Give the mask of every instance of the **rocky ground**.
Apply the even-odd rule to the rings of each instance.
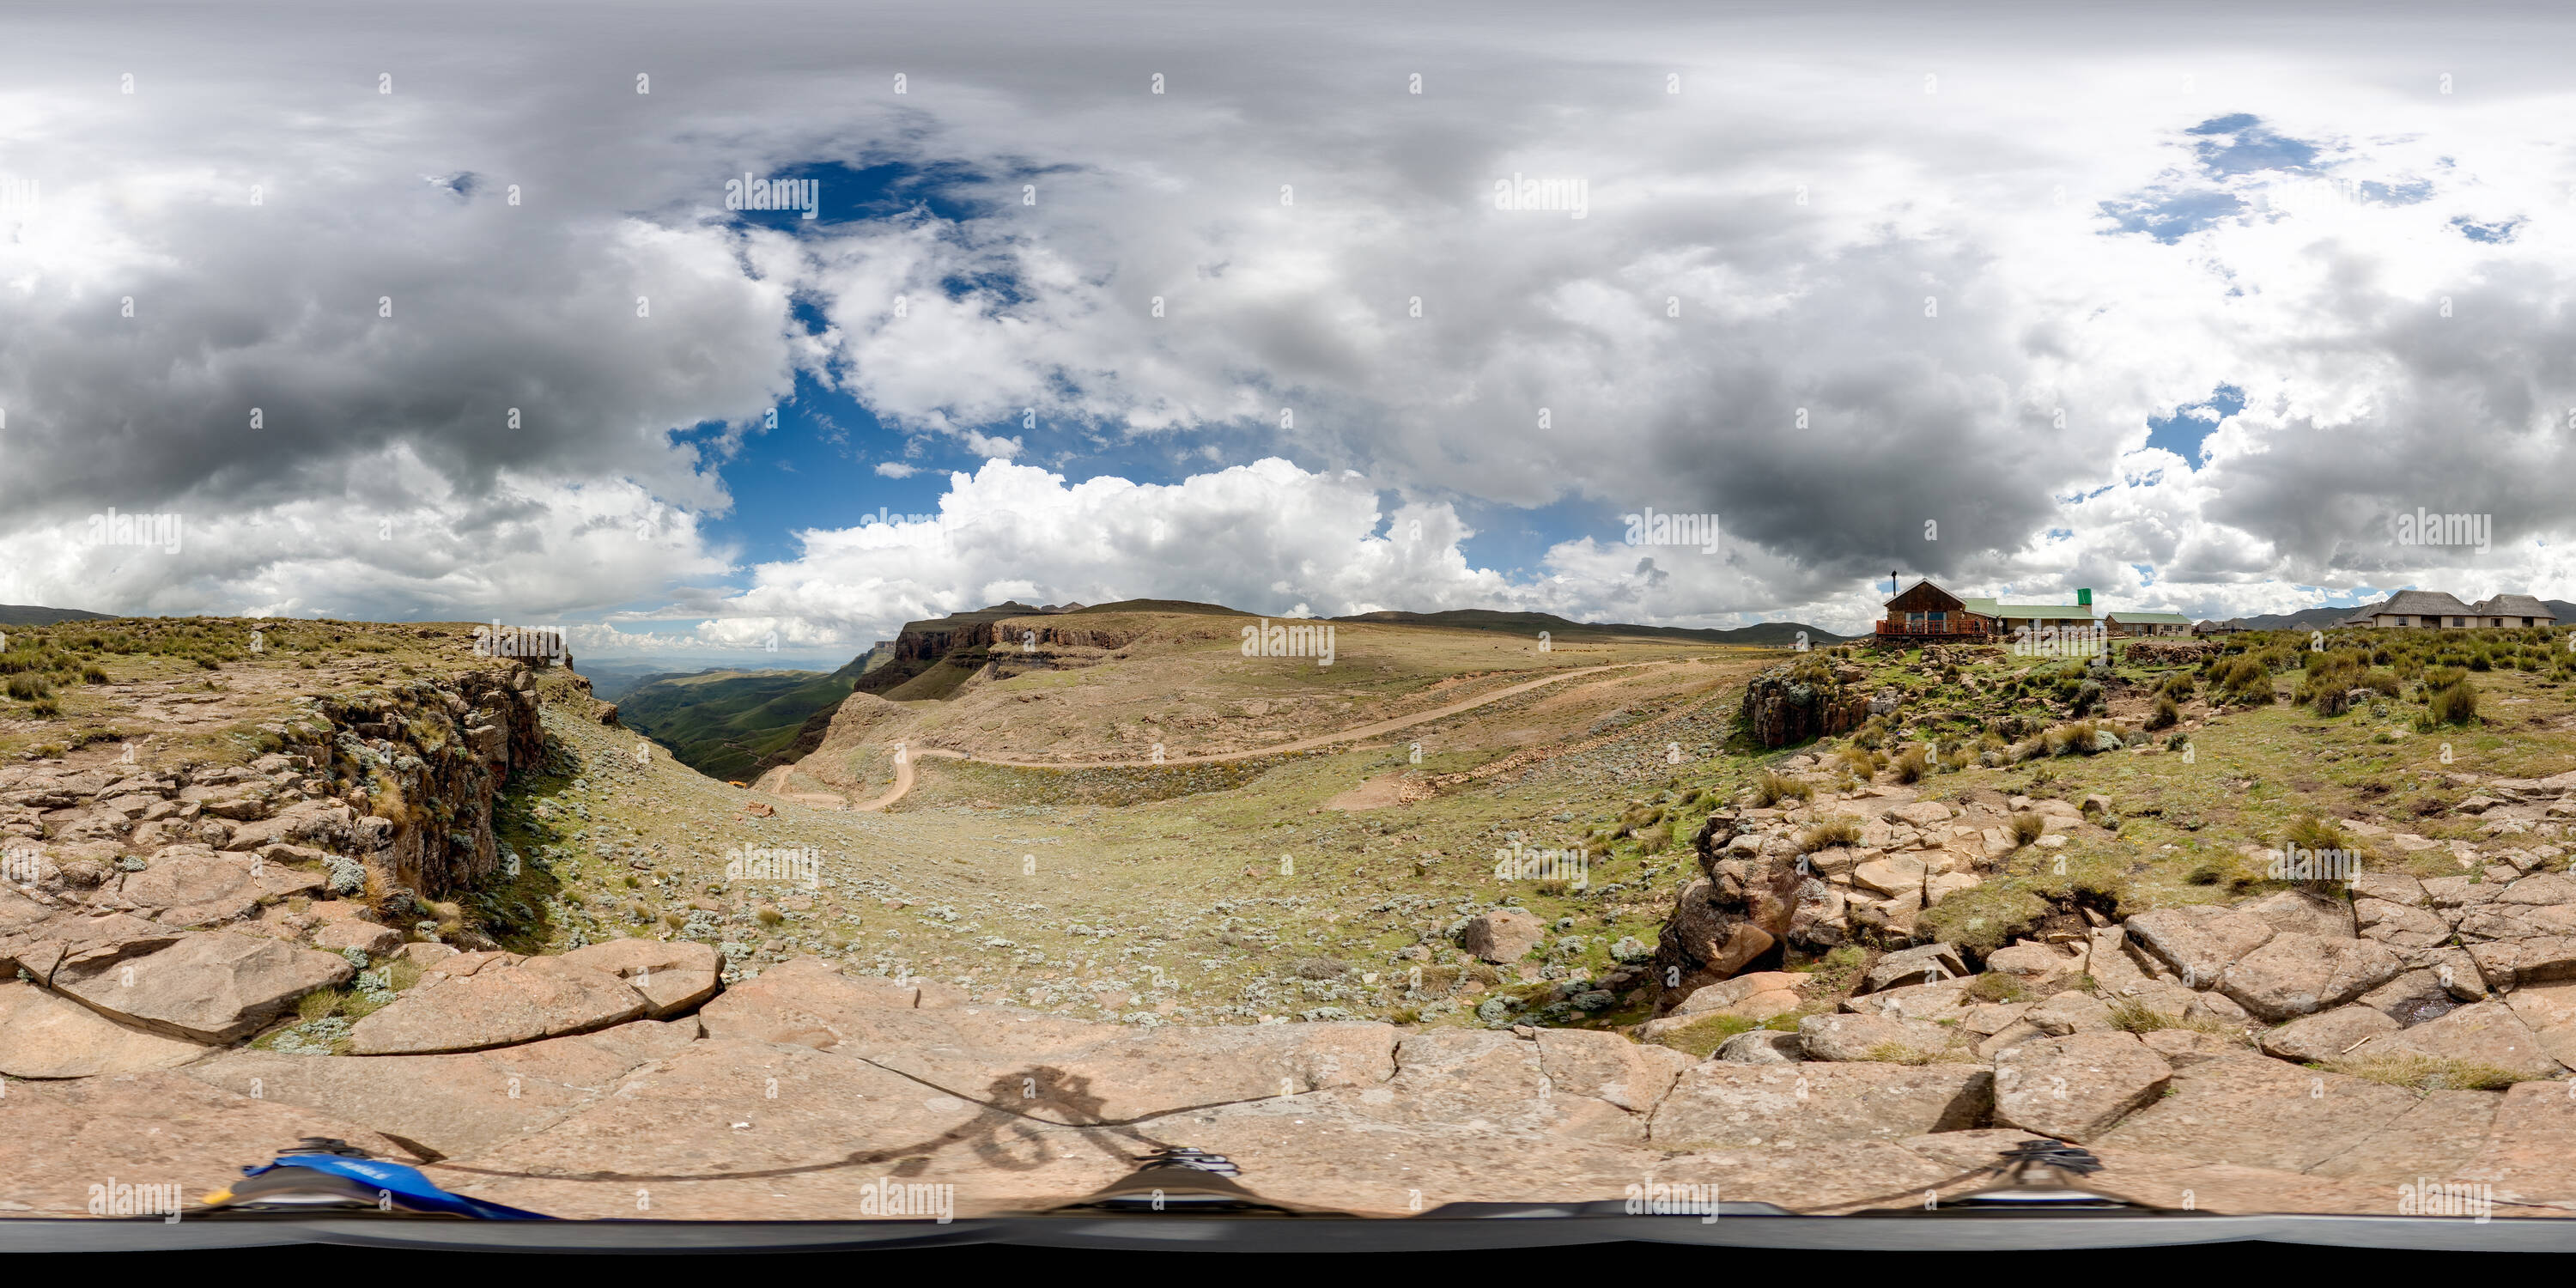
[[[1689,685],[1610,677],[1516,698],[1422,733],[1479,750],[1418,766],[1400,743],[1281,758],[1243,776],[1107,802],[1067,771],[935,763],[895,812],[859,815],[729,788],[670,762],[560,668],[452,655],[453,637],[406,633],[376,654],[289,635],[291,654],[199,662],[114,652],[68,710],[2,721],[0,919],[0,1109],[26,1127],[0,1141],[0,1212],[75,1213],[108,1177],[211,1189],[303,1135],[337,1136],[425,1166],[448,1187],[564,1216],[850,1217],[886,1178],[953,1185],[960,1213],[1038,1207],[1089,1192],[1164,1145],[1223,1152],[1269,1197],[1387,1215],[1458,1201],[1611,1198],[1654,1179],[1814,1212],[1920,1201],[1982,1185],[1998,1151],[2035,1135],[2083,1144],[2106,1161],[2096,1187],[2151,1203],[2223,1211],[2395,1211],[2397,1187],[2424,1178],[2489,1186],[2505,1217],[2576,1211],[2576,891],[2562,830],[2576,812],[2551,675],[2490,678],[2488,708],[2516,718],[2422,731],[2377,696],[2306,711],[2206,689],[2148,736],[2173,676],[2220,660],[2178,655],[2108,673],[2080,741],[2049,732],[2077,714],[2005,659],[1845,656],[1745,688],[1743,665]],[[2267,879],[2274,859],[2348,846],[2363,868],[2349,883]],[[192,672],[211,670],[224,719],[180,749]],[[1941,746],[1963,712],[2024,742]],[[1495,851],[1583,865],[1498,875]],[[1766,751],[1760,728],[1827,740]],[[52,733],[119,721],[115,741]]]

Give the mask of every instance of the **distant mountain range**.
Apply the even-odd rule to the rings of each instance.
[[[0,625],[36,626],[49,625],[65,621],[106,620],[113,615],[79,610],[19,605],[0,605]]]
[[[1549,632],[1552,639],[1613,636],[1674,638],[1706,643],[1753,645],[1792,645],[1803,631],[1812,645],[1832,644],[1854,638],[1798,622],[1765,623],[1730,629],[1690,628],[1576,622],[1552,614],[1505,612],[1489,610],[1448,610],[1429,614],[1389,610],[1330,619],[1343,622],[1375,622],[1437,626],[1533,635],[1542,630]]]
[[[2271,614],[2242,618],[2249,630],[2321,630],[2335,627],[2367,605],[2356,606],[2311,608],[2288,614]],[[2558,600],[2542,600],[2544,604],[2557,615],[2560,626],[2576,626],[2576,603]]]

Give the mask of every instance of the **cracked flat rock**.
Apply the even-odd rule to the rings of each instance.
[[[2501,1095],[2490,1131],[2472,1159],[2458,1166],[2456,1179],[2492,1184],[2498,1201],[2576,1208],[2576,1099],[2571,1099],[2567,1081],[2517,1082]]]
[[[1362,1214],[1400,1216],[1459,1202],[1580,1202],[1624,1199],[1629,1187],[1650,1179],[1716,1185],[1726,1201],[1768,1201],[1792,1208],[1832,1207],[1903,1190],[1909,1201],[1919,1201],[1920,1188],[1955,1177],[1958,1171],[1886,1142],[1827,1140],[1793,1152],[1763,1149],[1667,1156],[1651,1149],[1430,1121],[1392,1122],[1358,1113],[1353,1091],[1343,1090],[1161,1116],[1138,1126],[1154,1137],[1224,1154],[1244,1169],[1241,1179],[1267,1197]]]
[[[2099,1138],[2102,1144],[2212,1162],[2304,1173],[2393,1121],[2415,1105],[2416,1097],[2403,1089],[2336,1074],[2310,1070],[2249,1053],[2204,1059],[2176,1069],[2169,1094],[2137,1111]]]
[[[758,977],[737,983],[704,1007],[700,1019],[711,1037],[738,1037],[826,1049],[868,1030],[871,1017],[884,1010],[915,1010],[921,998],[920,987],[878,977],[848,976],[824,960],[804,956],[764,970]]]
[[[1359,1022],[1282,1025],[1139,1028],[1082,1021],[998,1006],[913,1007],[887,981],[844,977],[824,963],[790,962],[731,989],[703,1008],[700,1018],[709,1036],[792,1042],[878,1063],[964,1096],[1013,1105],[1016,1111],[1059,1123],[1118,1122],[1197,1105],[1291,1094],[1325,1087],[1375,1085],[1393,1076],[1397,1030],[1388,1024]]]
[[[2426,1094],[2400,1116],[2342,1144],[2347,1147],[2308,1170],[2313,1175],[2377,1182],[2392,1186],[2427,1176],[2452,1177],[2483,1151],[2504,1099],[2503,1093],[2484,1091],[2435,1091]]]
[[[9,977],[22,968],[39,983],[48,983],[63,966],[88,966],[148,954],[179,942],[181,931],[120,912],[97,914],[64,910],[24,923],[0,940],[0,977]],[[19,900],[34,908],[32,901]]]
[[[2269,922],[2248,914],[2207,904],[2149,911],[2129,918],[2124,922],[2129,937],[2181,976],[2186,987],[2203,988],[2218,980],[2229,966],[2268,943],[2278,932]]]
[[[57,989],[112,1017],[173,1036],[206,1043],[226,1043],[246,1037],[291,1008],[306,993],[347,982],[355,973],[348,961],[338,955],[293,947],[268,938],[220,932],[185,935],[169,946],[137,957],[95,960],[58,967],[52,980]]]
[[[164,847],[145,870],[124,876],[116,895],[153,920],[173,927],[212,924],[234,920],[256,911],[262,901],[320,887],[319,876],[269,864],[245,854],[222,854],[200,844]]]
[[[1892,1141],[1906,1136],[1984,1126],[1992,1110],[1993,1076],[1986,1068],[1962,1064],[1906,1065],[1875,1063],[1742,1064],[1715,1062],[1694,1066],[1655,1110],[1648,1134],[1656,1148],[1671,1150],[1725,1150],[1800,1147],[1819,1142],[1859,1140]]]
[[[563,961],[620,978],[645,999],[651,1019],[666,1019],[705,1002],[720,991],[724,956],[710,945],[685,940],[661,941],[627,938],[593,944],[562,955]]]
[[[304,1107],[368,1127],[448,1158],[480,1151],[541,1129],[614,1090],[627,1073],[650,1061],[678,1053],[697,1037],[694,1022],[663,1023],[647,1020],[596,1032],[481,1052],[412,1056],[293,1056],[246,1049],[220,1055],[188,1068],[189,1076],[233,1092]]]
[[[173,1068],[204,1055],[210,1048],[193,1042],[122,1025],[81,1004],[23,982],[0,983],[0,1073],[19,1079],[65,1079]]]
[[[1665,1047],[1636,1043],[1612,1033],[1575,1029],[1539,1029],[1535,1041],[1545,1076],[1555,1089],[1597,1099],[1632,1113],[1650,1113],[1680,1076],[1696,1062],[1686,1054]]]
[[[1469,1131],[1504,1131],[1635,1144],[1644,1142],[1646,1116],[1583,1090],[1613,1083],[1622,1100],[1641,1101],[1650,1110],[1671,1081],[1680,1071],[1614,1034],[1585,1035],[1626,1044],[1639,1053],[1624,1069],[1605,1068],[1612,1060],[1625,1064],[1624,1054],[1604,1045],[1577,1040],[1535,1041],[1492,1030],[1442,1029],[1406,1032],[1395,1050],[1393,1074],[1380,1085],[1335,1088],[1332,1098],[1361,1116],[1391,1123],[1459,1127]],[[1549,1067],[1566,1072],[1570,1085],[1559,1083]]]
[[[1151,1145],[1132,1133],[1057,1128],[951,1095],[877,1066],[800,1046],[711,1037],[626,1074],[608,1095],[532,1134],[424,1171],[457,1192],[560,1216],[590,1218],[856,1219],[868,1186],[890,1180],[953,1185],[960,1213],[1060,1202],[1128,1174]]]
[[[2281,1059],[2304,1063],[2344,1059],[2348,1053],[2372,1052],[2375,1040],[2400,1032],[2399,1022],[2371,1006],[2354,1003],[2297,1019],[2261,1035],[2261,1045],[2265,1053]]]
[[[2561,1075],[2566,1067],[2548,1053],[2545,1042],[2506,1002],[2488,1001],[2460,1007],[2426,1023],[2377,1039],[2353,1054],[2355,1058],[2415,1055],[2501,1069],[2522,1078],[2536,1079]]]
[[[1806,1016],[1800,1021],[1798,1035],[1805,1058],[1813,1061],[1852,1062],[1903,1060],[1909,1056],[1929,1056],[1958,1046],[1959,1030],[1929,1020],[1911,1019],[1892,1014],[1836,1014]]]
[[[2079,1144],[2093,1140],[2139,1108],[2161,1097],[2174,1071],[2166,1060],[2127,1032],[2099,1032],[2025,1041],[1995,1053],[1995,1121]]]
[[[422,1054],[478,1050],[598,1029],[643,1017],[648,1007],[642,995],[615,976],[554,957],[537,957],[514,963],[487,961],[470,975],[417,986],[351,1026],[351,1051],[357,1055]]]
[[[2227,967],[2218,978],[2219,991],[2259,1018],[2276,1023],[2342,1005],[2397,976],[2404,968],[2396,952],[2378,941],[2282,932]]]
[[[2393,1190],[2378,1183],[2198,1160],[2146,1151],[2096,1144],[2087,1146],[2103,1166],[2082,1179],[2083,1188],[2157,1207],[2237,1214],[2287,1211],[2385,1214],[2393,1209]],[[2015,1129],[1955,1131],[1906,1139],[1900,1145],[1953,1171],[1993,1167],[2002,1152],[2032,1138],[2030,1131]],[[1991,1175],[1981,1175],[1963,1189],[1991,1184]]]
[[[339,1138],[393,1160],[408,1157],[396,1143],[356,1125],[300,1107],[254,1099],[214,1087],[173,1070],[10,1085],[4,1111],[10,1130],[0,1134],[0,1205],[21,1205],[37,1215],[87,1215],[90,1185],[108,1182],[176,1184],[183,1202],[192,1208],[203,1195],[240,1179],[245,1160],[263,1163],[307,1135]]]

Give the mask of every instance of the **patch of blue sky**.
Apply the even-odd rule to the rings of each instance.
[[[2149,435],[2145,446],[2169,451],[2189,462],[2195,472],[2205,457],[2205,440],[2225,418],[2243,410],[2244,392],[2236,386],[2220,384],[2207,400],[2178,406],[2171,416],[2148,418]]]
[[[2322,149],[2316,144],[2277,133],[2252,114],[2238,113],[2212,118],[2186,130],[2189,135],[2200,137],[2193,150],[2203,169],[2214,178],[2266,171],[2301,170],[2313,167]]]
[[[2169,244],[2245,212],[2246,204],[2234,194],[2218,190],[2154,191],[2131,199],[2102,201],[2098,207],[2116,226],[2104,233],[2145,233],[2160,243]]]
[[[1545,506],[1521,507],[1450,498],[1474,534],[1459,544],[1470,567],[1492,569],[1515,584],[1529,584],[1547,575],[1543,558],[1551,547],[1590,536],[1596,546],[1626,549],[1626,510],[1594,500],[1568,496]],[[1699,547],[1638,546],[1632,549],[1638,559],[1653,559],[1658,569],[1671,570],[1686,560],[1729,558],[1735,542],[1727,533],[1724,514],[1718,514],[1719,550],[1704,554]],[[1685,497],[1675,497],[1653,507],[1661,513],[1718,513]],[[1390,516],[1390,526],[1381,534],[1400,541],[1408,535],[1395,530],[1393,515],[1402,500],[1391,493],[1381,498],[1381,509]]]
[[[2380,205],[2407,205],[2418,204],[2431,198],[2435,189],[2429,180],[2411,180],[2396,182],[2384,182],[2364,180],[2355,185],[2359,197],[2364,203]]]
[[[780,227],[796,224],[827,227],[856,222],[895,219],[918,213],[957,224],[996,212],[1000,201],[987,195],[1002,178],[963,162],[886,162],[856,165],[836,161],[800,163],[747,174],[751,180],[813,185],[815,217],[806,221],[801,202],[790,209],[738,211],[742,219]],[[729,182],[743,182],[745,172],[726,175]]]
[[[2510,240],[2523,221],[2516,219],[2489,221],[2474,221],[2465,216],[2456,216],[2448,222],[2468,239],[2485,243],[2502,243]]]

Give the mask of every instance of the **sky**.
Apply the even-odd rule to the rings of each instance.
[[[1896,571],[1970,594],[2231,616],[2373,601],[2403,587],[2574,598],[2576,351],[2576,83],[2559,65],[2576,20],[2564,7],[1696,5],[289,4],[14,6],[0,50],[0,601],[116,612],[563,624],[585,657],[835,666],[913,619],[996,603],[1200,599],[1276,616],[1481,607],[1688,627],[1786,620],[1864,631]],[[2488,516],[2487,548],[2407,544],[2395,520],[2421,511]],[[794,209],[740,209],[774,186]]]

